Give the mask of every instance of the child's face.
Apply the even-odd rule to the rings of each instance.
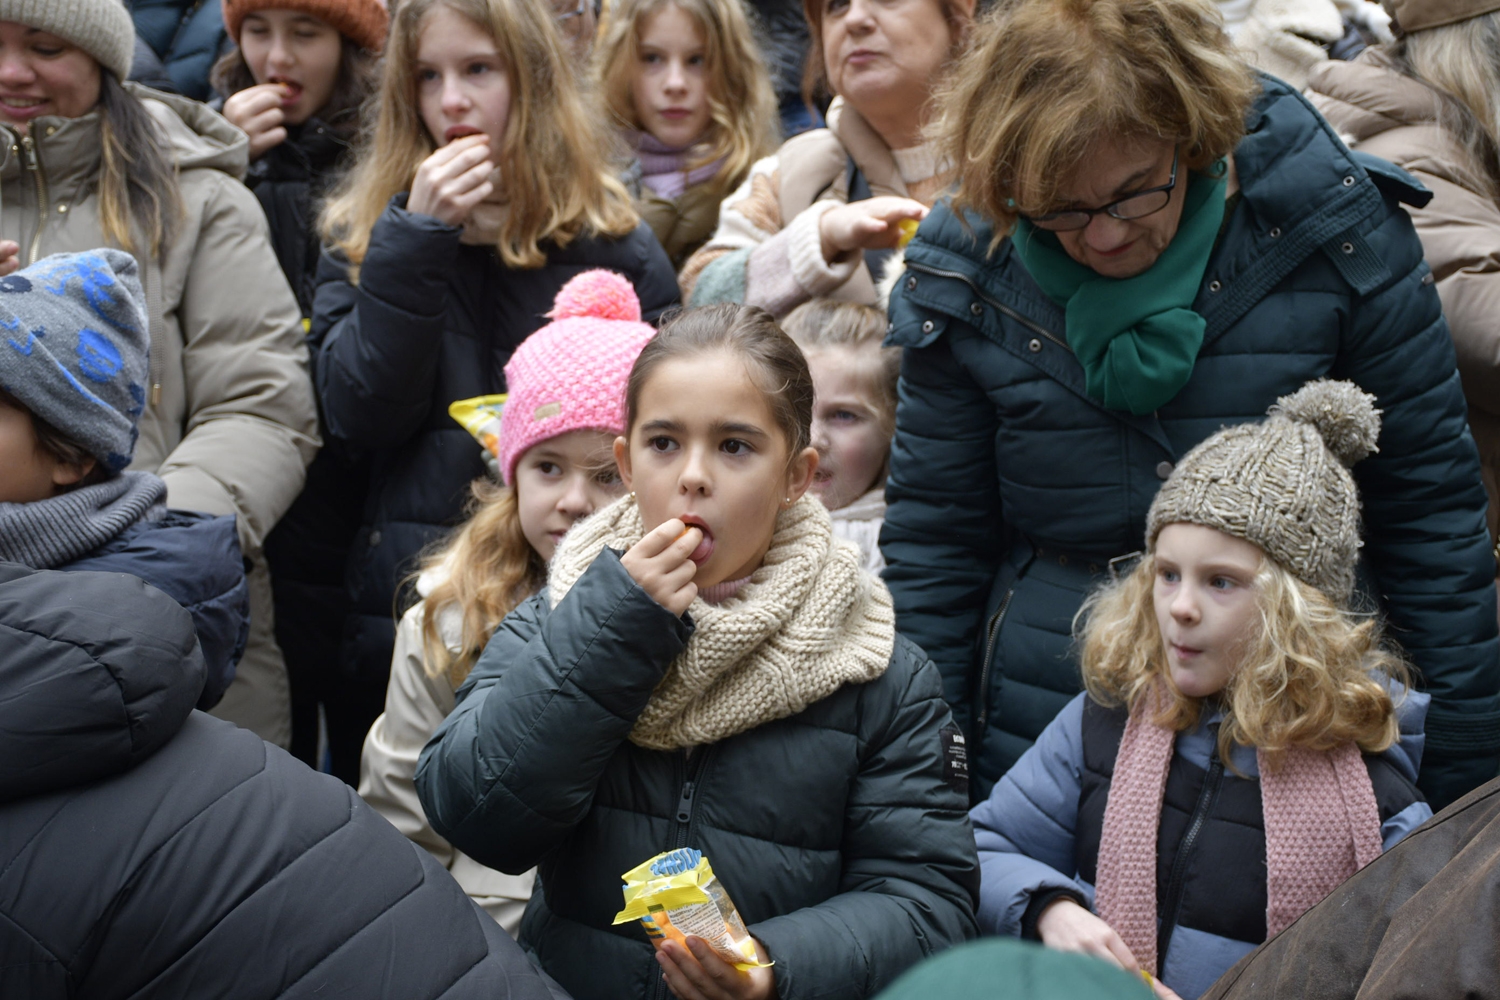
[[[701,588],[745,577],[759,567],[772,542],[777,514],[807,491],[818,462],[815,449],[807,448],[794,457],[764,395],[740,359],[726,352],[718,351],[665,361],[656,368],[642,389],[630,437],[616,440],[615,450],[626,485],[635,492],[647,533],[674,516],[703,530],[704,540],[692,556],[699,567],[693,581]]]
[[[706,134],[710,121],[703,36],[694,18],[675,4],[669,4],[641,20],[638,45],[638,60],[632,83],[632,100],[643,129],[668,146],[688,146]]]
[[[257,84],[278,83],[283,87],[282,108],[285,124],[301,125],[325,106],[331,97],[339,72],[341,57],[341,36],[337,29],[318,18],[299,11],[284,9],[269,9],[247,14],[243,22],[239,42],[241,53]]]
[[[487,29],[445,5],[438,5],[426,16],[417,50],[415,70],[420,117],[436,145],[441,147],[465,135],[484,134],[488,139],[492,158],[500,154],[511,103],[511,88],[505,62]]]
[[[1164,642],[1166,660],[1174,683],[1185,696],[1201,698],[1215,695],[1227,686],[1238,664],[1243,644],[1260,619],[1253,582],[1264,558],[1255,545],[1202,525],[1176,523],[1165,526],[1158,536],[1155,553],[1156,573],[1153,594],[1156,619]]]
[[[611,446],[614,436],[604,431],[578,430],[541,442],[527,450],[517,462],[513,484],[523,536],[544,561],[550,561],[565,533],[574,523],[621,496],[625,490],[615,466]]]
[[[46,499],[79,482],[88,471],[64,464],[40,446],[30,413],[0,395],[0,503],[28,503]]]
[[[870,387],[872,363],[854,348],[830,347],[805,352],[815,387],[812,439],[820,458],[812,489],[831,511],[849,505],[874,487],[886,461],[891,441],[882,428],[880,402]]]

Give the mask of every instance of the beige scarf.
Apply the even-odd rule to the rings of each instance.
[[[847,684],[869,682],[886,672],[894,647],[895,629],[892,599],[883,582],[863,571],[857,547],[833,538],[829,516],[819,501],[807,495],[779,515],[767,557],[736,596],[717,606],[696,598],[688,611],[696,628],[684,651],[670,665],[631,732],[630,741],[650,749],[668,750],[712,743],[799,712]],[[576,525],[565,538],[551,563],[548,589],[552,606],[557,606],[605,546],[625,552],[645,534],[638,507],[630,494]]]

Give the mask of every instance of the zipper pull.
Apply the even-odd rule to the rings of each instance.
[[[25,164],[27,169],[34,172],[39,171],[39,163],[34,142],[29,134],[21,137],[20,141],[24,155]]]
[[[676,818],[678,822],[685,823],[690,822],[695,790],[695,783],[687,780],[683,786]]]

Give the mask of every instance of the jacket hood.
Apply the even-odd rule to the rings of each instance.
[[[184,724],[204,685],[205,670],[190,614],[168,596],[124,574],[37,571],[12,563],[0,563],[0,761],[0,802],[61,790],[128,770],[170,741]]]
[[[1310,75],[1308,88],[1309,98],[1335,129],[1352,145],[1394,128],[1434,124],[1438,119],[1439,99],[1429,87],[1389,66],[1375,54],[1368,53],[1354,62],[1329,61],[1315,68]]]

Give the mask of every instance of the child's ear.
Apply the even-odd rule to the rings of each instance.
[[[64,488],[74,486],[90,475],[96,465],[96,459],[90,456],[78,464],[74,464],[60,461],[54,464],[51,477],[54,486]]]
[[[622,482],[627,490],[633,489],[632,482],[632,473],[628,443],[628,439],[624,436],[618,436],[613,443],[613,452]]]
[[[794,504],[810,488],[819,463],[818,451],[812,447],[807,447],[794,457],[788,472],[787,487],[785,496]]]

